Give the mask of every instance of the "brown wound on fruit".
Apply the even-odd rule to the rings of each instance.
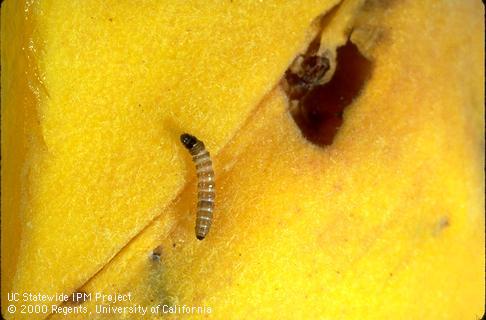
[[[305,138],[316,145],[322,146],[331,145],[343,121],[343,113],[345,108],[351,104],[361,91],[371,72],[372,63],[362,55],[356,46],[348,40],[345,45],[337,49],[336,67],[331,79],[327,81],[326,73],[330,71],[330,59],[323,54],[319,56],[309,50],[306,54],[298,56],[286,72],[281,85],[289,98],[290,110],[294,120]]]

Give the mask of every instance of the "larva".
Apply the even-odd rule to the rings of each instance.
[[[196,166],[196,170],[198,179],[198,192],[197,213],[195,230],[197,239],[202,240],[205,238],[208,233],[211,226],[214,206],[215,192],[214,172],[212,167],[212,163],[209,152],[207,151],[203,142],[189,134],[185,133],[181,135],[180,139],[182,143],[189,151]]]

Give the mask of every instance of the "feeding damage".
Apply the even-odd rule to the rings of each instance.
[[[371,74],[372,66],[371,60],[373,48],[381,37],[383,30],[367,24],[366,13],[360,14],[364,1],[344,1],[342,4],[320,19],[315,30],[314,40],[310,43],[306,51],[296,57],[287,70],[281,82],[282,87],[288,98],[290,112],[295,122],[307,140],[319,146],[326,146],[332,144],[337,133],[343,122],[343,114],[346,107],[350,105],[360,94]]]
[[[320,85],[324,84],[324,76],[330,67],[330,60],[326,57],[314,55],[309,56],[303,55],[299,55],[294,61],[290,67],[286,72],[285,75],[284,87],[291,102],[296,103],[316,87]]]

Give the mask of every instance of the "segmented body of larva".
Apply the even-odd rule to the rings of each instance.
[[[189,151],[196,166],[196,170],[198,179],[198,194],[197,213],[195,230],[197,239],[201,240],[205,238],[208,233],[211,226],[214,206],[215,192],[214,172],[212,167],[212,163],[209,152],[205,148],[204,143],[188,133],[183,133],[180,138],[182,143]]]

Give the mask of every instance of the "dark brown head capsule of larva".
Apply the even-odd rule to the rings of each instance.
[[[188,133],[183,133],[180,138],[182,143],[189,151],[196,166],[196,170],[198,179],[198,194],[197,213],[195,230],[197,239],[201,240],[205,238],[208,233],[211,226],[214,206],[215,192],[214,172],[212,167],[212,163],[209,152],[205,148],[204,143]]]

